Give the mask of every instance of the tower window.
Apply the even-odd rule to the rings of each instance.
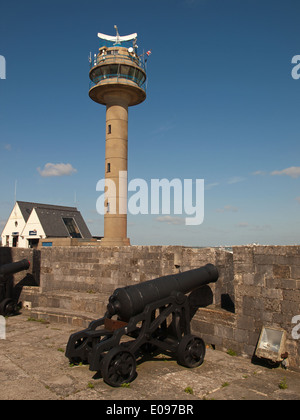
[[[108,134],[111,134],[111,126],[109,123],[108,128]]]
[[[109,173],[111,170],[111,164],[109,163],[107,163],[107,172]]]

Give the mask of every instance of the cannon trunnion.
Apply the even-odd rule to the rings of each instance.
[[[91,371],[100,371],[105,382],[112,386],[120,386],[124,383],[131,382],[136,376],[136,359],[143,354],[157,351],[175,356],[179,364],[191,368],[199,366],[203,363],[205,355],[205,343],[201,338],[191,334],[190,327],[190,313],[188,299],[186,294],[212,282],[216,282],[218,278],[218,270],[214,265],[208,264],[203,267],[182,273],[167,276],[134,285],[116,289],[110,298],[104,317],[91,322],[87,328],[70,336],[66,350],[66,356],[71,363],[89,363]]]

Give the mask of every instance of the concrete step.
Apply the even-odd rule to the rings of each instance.
[[[32,318],[50,320],[54,322],[62,322],[81,327],[86,327],[91,320],[97,319],[103,317],[106,311],[109,295],[101,293],[94,293],[71,291],[62,290],[43,292],[42,293],[39,287],[26,287],[22,292],[21,300],[23,304],[23,307],[29,310]]]
[[[82,328],[86,328],[92,320],[98,319],[104,315],[99,316],[98,314],[92,313],[83,312],[66,310],[60,308],[42,307],[36,307],[30,310],[30,318],[37,319],[35,320],[54,322],[63,323],[71,325],[75,327]]]
[[[102,312],[105,312],[108,301],[109,296],[100,293],[96,293],[61,291],[53,291],[51,292],[44,292],[40,295],[39,300],[38,306],[64,309],[65,310],[92,313],[96,313],[102,316]]]
[[[61,290],[41,292],[40,287],[31,287],[29,288],[25,287],[20,297],[20,301],[30,303],[27,309],[33,308],[37,306],[59,308],[91,312],[100,312],[105,311],[108,302],[109,296],[108,294],[71,291]]]

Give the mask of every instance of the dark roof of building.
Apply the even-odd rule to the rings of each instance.
[[[92,236],[80,212],[75,207],[71,207],[52,205],[37,203],[25,202],[17,201],[25,221],[27,222],[32,210],[35,209],[43,229],[47,237],[67,237],[72,236],[69,231],[63,219],[71,219],[75,221],[75,229],[77,224],[77,226],[82,238],[91,238]]]
[[[18,201],[17,200],[17,204],[18,204],[23,217],[26,223],[31,213],[32,209],[38,205],[37,203],[26,202]]]

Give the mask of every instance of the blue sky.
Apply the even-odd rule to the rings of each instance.
[[[97,182],[104,177],[105,127],[105,108],[91,101],[88,95],[89,52],[97,52],[99,45],[98,32],[114,35],[114,24],[118,25],[120,36],[138,32],[139,53],[152,49],[148,62],[147,100],[142,104],[129,109],[129,155],[128,178],[152,179],[205,179],[205,207],[204,222],[198,226],[186,226],[176,214],[166,217],[151,215],[128,215],[128,234],[132,244],[206,246],[235,245],[252,243],[269,244],[300,244],[299,218],[300,206],[300,120],[299,116],[300,82],[291,76],[293,56],[300,54],[299,0],[115,0],[29,0],[23,1],[2,3],[0,18],[0,54],[6,59],[6,80],[0,80],[0,231],[7,219],[13,206],[16,180],[18,200],[73,206],[78,206],[93,235],[103,235],[103,217],[96,212],[96,202],[100,194],[96,189]],[[57,176],[43,176],[46,164],[63,171]]]

